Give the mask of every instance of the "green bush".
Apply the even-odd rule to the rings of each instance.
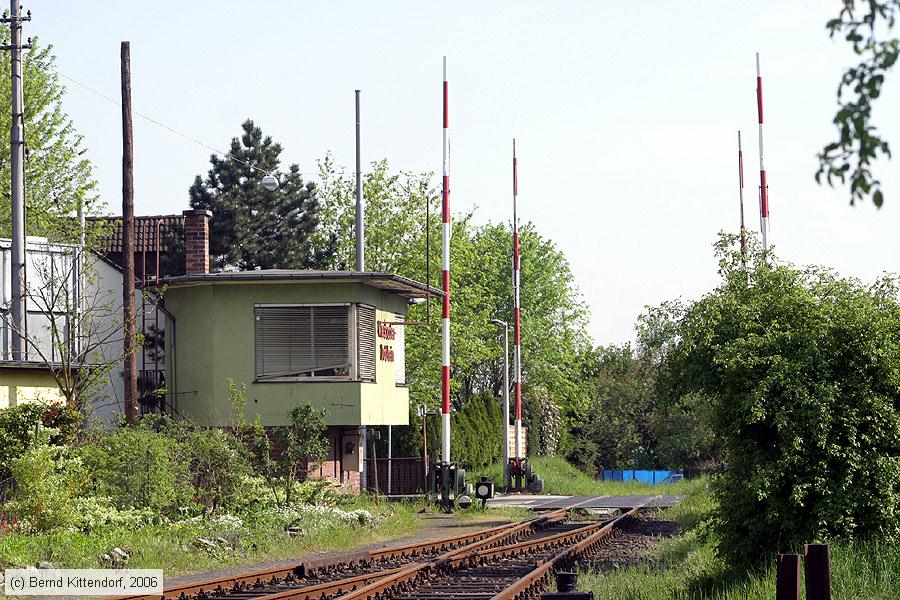
[[[175,436],[168,434],[165,430],[157,431],[150,427],[148,421],[142,420],[141,425],[134,427],[123,427],[110,431],[96,432],[91,440],[80,447],[78,452],[93,479],[90,491],[93,495],[110,497],[117,508],[145,507],[172,514],[195,498],[185,444]]]
[[[453,447],[452,460],[470,469],[482,469],[489,465],[502,455],[502,410],[498,402],[489,394],[482,394],[470,400],[456,413],[452,415],[451,431]]]
[[[174,514],[189,505],[208,512],[233,506],[244,479],[251,471],[246,452],[239,439],[228,431],[217,429],[199,429],[186,422],[176,422],[165,416],[154,415],[144,417],[137,427],[121,427],[114,430],[93,431],[90,441],[79,447],[79,454],[93,475],[92,494],[109,498],[119,510],[133,507],[150,508],[165,514]]]
[[[65,405],[48,405],[34,402],[18,405],[0,410],[0,479],[5,479],[11,476],[12,461],[23,454],[30,445],[38,428],[48,428],[53,430],[50,443],[54,445],[65,445],[72,442],[78,433],[81,417],[77,411]]]
[[[40,435],[21,455],[12,461],[11,470],[17,484],[13,499],[3,507],[6,517],[16,521],[22,529],[33,531],[48,531],[69,525],[73,517],[71,501],[83,486],[86,480],[86,473],[79,459],[68,456],[66,448],[48,444],[50,435]]]
[[[200,429],[186,432],[183,436],[184,451],[189,462],[195,499],[207,509],[214,511],[221,507],[230,507],[235,503],[237,495],[244,479],[251,471],[246,450],[237,438],[229,432],[218,429]]]
[[[713,488],[720,507],[715,516],[722,554],[734,562],[751,565],[776,552],[796,551],[800,544],[818,539],[900,535],[900,365],[900,307],[897,280],[885,278],[870,287],[820,268],[799,269],[777,263],[772,255],[754,252],[751,268],[743,270],[739,256],[726,250],[736,242],[726,235],[719,248],[722,284],[701,300],[671,315],[678,325],[660,382],[662,391],[675,401],[694,393],[702,394],[711,404],[714,431],[724,447],[726,463]]]

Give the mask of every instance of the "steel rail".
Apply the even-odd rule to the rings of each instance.
[[[317,600],[324,597],[330,597],[349,592],[382,578],[389,576],[400,571],[406,567],[398,567],[378,572],[373,572],[338,580],[290,589],[284,591],[258,595],[255,600]]]
[[[402,591],[412,588],[416,579],[452,562],[461,554],[468,554],[498,544],[541,526],[565,519],[567,513],[566,509],[561,509],[524,521],[507,530],[499,532],[483,540],[447,552],[428,562],[411,564],[392,574],[379,579],[350,593],[337,597],[341,600],[369,600],[382,596],[387,590],[398,589]]]
[[[511,523],[468,534],[461,534],[456,536],[406,545],[390,547],[368,552],[371,557],[378,560],[389,559],[406,556],[416,556],[420,553],[425,553],[436,550],[449,550],[455,544],[466,543],[479,540],[517,525],[516,523]]]
[[[609,535],[618,524],[624,520],[634,516],[643,505],[635,507],[599,528],[593,533],[584,539],[556,554],[553,558],[541,563],[533,570],[513,583],[501,592],[493,596],[491,600],[518,600],[528,597],[533,597],[536,588],[547,586],[550,576],[557,566],[572,560],[576,557],[596,547],[601,540]]]
[[[594,523],[545,537],[520,542],[514,545],[485,549],[451,559],[447,564],[452,567],[467,563],[481,564],[494,559],[519,555],[539,547],[550,547],[576,539],[591,534],[597,530],[608,526],[611,522],[607,520],[599,523]]]
[[[163,594],[120,596],[111,600],[179,600],[201,594],[225,594],[226,590],[244,586],[249,587],[276,586],[278,582],[292,577],[296,579],[297,588],[258,596],[262,598],[302,598],[304,590],[318,593],[317,597],[328,595],[327,590],[339,593],[347,588],[356,589],[361,582],[369,583],[398,573],[406,567],[398,567],[325,582],[302,585],[304,577],[315,576],[319,573],[335,567],[360,566],[397,558],[416,557],[436,551],[444,551],[443,557],[454,551],[449,549],[456,545],[482,548],[492,544],[501,543],[506,539],[543,524],[565,519],[566,513],[565,508],[523,521],[440,539],[343,555],[324,561],[312,559],[274,569],[267,569],[164,588]],[[407,566],[419,565],[423,563],[413,563]]]

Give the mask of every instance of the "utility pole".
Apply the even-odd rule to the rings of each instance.
[[[3,17],[2,22],[9,23],[11,32],[10,44],[1,47],[11,52],[11,92],[12,108],[11,131],[11,212],[12,221],[11,262],[11,297],[12,361],[27,361],[25,293],[25,257],[26,223],[24,189],[25,181],[24,105],[21,50],[31,48],[30,37],[27,44],[22,44],[22,22],[31,20],[30,10],[22,18],[19,0],[11,0],[9,15]]]
[[[130,43],[124,40],[121,44],[121,92],[122,100],[123,170],[122,175],[123,255],[124,361],[124,388],[125,416],[127,424],[136,424],[138,415],[137,398],[136,321],[134,297],[135,293],[134,238],[133,132],[131,96]]]
[[[360,272],[364,271],[364,221],[362,191],[361,168],[361,146],[360,123],[360,90],[355,90],[355,107],[356,121],[355,136],[356,180],[356,213],[355,217],[356,237],[356,270]]]
[[[503,344],[504,348],[503,361],[503,413],[504,417],[503,430],[503,462],[504,478],[506,482],[506,490],[508,493],[511,487],[509,458],[509,428],[510,414],[509,391],[509,377],[508,322],[497,319],[491,319],[490,323],[503,328]]]

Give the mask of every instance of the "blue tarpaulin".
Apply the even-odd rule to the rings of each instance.
[[[652,484],[661,483],[667,483],[683,478],[683,471],[675,470],[604,470],[602,476],[603,480],[612,481],[622,481],[629,482],[633,481]]]

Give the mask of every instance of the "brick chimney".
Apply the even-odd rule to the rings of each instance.
[[[201,274],[209,273],[209,220],[212,216],[212,212],[204,209],[183,210],[184,222],[185,251],[186,275]]]

